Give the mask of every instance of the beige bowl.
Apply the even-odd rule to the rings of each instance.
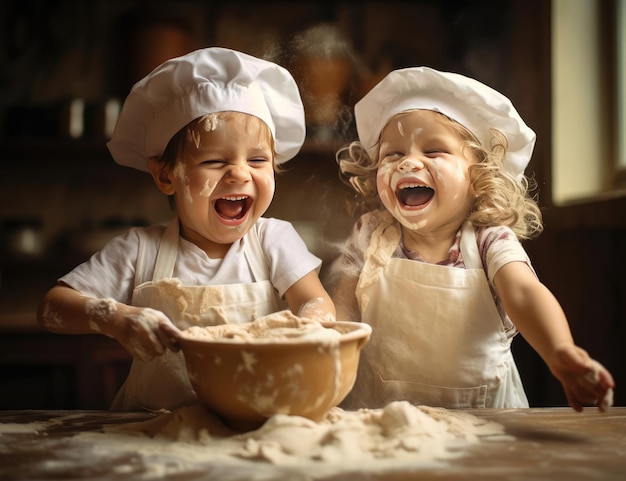
[[[221,416],[229,426],[240,429],[253,429],[261,425],[269,417],[278,413],[303,416],[319,422],[332,407],[338,405],[352,388],[356,377],[360,351],[369,340],[372,328],[366,324],[351,322],[322,322],[317,326],[322,336],[316,334],[282,338],[277,336],[260,339],[239,339],[223,337],[203,338],[185,331],[180,341],[186,362],[189,379],[199,398],[206,406]]]

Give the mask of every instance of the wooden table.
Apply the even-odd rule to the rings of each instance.
[[[17,480],[70,479],[77,480],[251,480],[297,480],[322,479],[335,481],[360,480],[515,480],[576,481],[581,480],[626,481],[626,407],[616,407],[603,414],[589,408],[581,415],[568,408],[554,408],[470,411],[477,416],[495,421],[505,426],[507,436],[498,440],[471,445],[458,457],[443,467],[405,470],[401,468],[393,474],[365,472],[356,467],[348,468],[340,474],[324,478],[292,468],[287,470],[260,461],[248,463],[248,468],[238,472],[205,462],[176,458],[176,451],[164,444],[162,450],[149,458],[133,449],[118,451],[114,456],[90,442],[89,433],[100,433],[102,426],[151,419],[153,415],[138,412],[120,413],[101,411],[0,411],[0,480]],[[44,428],[35,431],[38,421]],[[175,465],[177,469],[163,469]]]

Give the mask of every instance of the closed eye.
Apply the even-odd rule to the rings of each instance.
[[[225,160],[213,159],[208,159],[200,162],[202,165],[213,168],[219,168],[223,166],[227,163]]]
[[[255,165],[259,166],[271,161],[272,160],[264,157],[255,157],[257,158],[252,158],[248,160],[249,163]]]
[[[430,149],[425,151],[424,150],[424,154],[428,156],[435,156],[444,154],[448,154],[449,152],[444,149]]]

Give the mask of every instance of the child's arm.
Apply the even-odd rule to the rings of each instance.
[[[561,382],[570,405],[575,411],[582,411],[583,405],[596,404],[603,411],[607,408],[614,384],[611,374],[596,361],[590,358],[586,351],[575,345],[566,317],[560,305],[554,296],[537,278],[528,266],[521,262],[511,262],[502,267],[494,277],[494,282],[505,309],[515,326],[546,363],[554,375]]]
[[[359,281],[359,277],[352,275],[349,272],[343,271],[333,273],[334,277],[329,291],[334,302],[337,314],[337,320],[344,321],[361,322],[360,311],[357,299],[355,292]]]
[[[45,295],[38,309],[37,316],[39,324],[44,328],[54,332],[70,334],[78,334],[101,333],[117,340],[130,354],[143,360],[147,360],[164,353],[167,348],[175,352],[180,348],[177,341],[180,331],[162,312],[152,309],[131,306],[117,302],[112,299],[101,299],[85,296],[79,292],[65,285],[56,285]]]
[[[322,285],[316,271],[311,271],[295,283],[285,292],[284,296],[291,311],[299,317],[321,321],[335,321],[335,307],[330,297]]]

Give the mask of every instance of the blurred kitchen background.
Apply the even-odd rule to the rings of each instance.
[[[626,203],[623,189],[626,167],[623,90],[624,82],[624,0],[498,0],[330,1],[277,1],[153,0],[149,1],[7,0],[0,7],[0,409],[39,408],[107,408],[129,366],[128,356],[116,343],[100,336],[72,336],[44,333],[36,326],[35,311],[39,299],[58,277],[86,259],[113,236],[132,225],[166,222],[172,215],[165,198],[158,192],[149,175],[115,165],[105,146],[120,107],[132,84],[165,59],[205,46],[227,46],[274,61],[290,69],[299,82],[307,112],[308,139],[302,151],[277,178],[277,194],[268,214],[292,221],[315,253],[330,263],[354,219],[347,207],[352,192],[338,180],[334,151],[355,136],[351,107],[366,91],[391,69],[420,64],[473,76],[508,95],[539,138],[529,170],[540,184],[539,198],[545,214],[545,232],[536,240],[525,244],[540,278],[557,295],[567,314],[577,342],[611,370],[617,379],[616,404],[626,402]],[[567,404],[560,387],[537,356],[518,335],[513,347],[532,406],[562,406]]]

